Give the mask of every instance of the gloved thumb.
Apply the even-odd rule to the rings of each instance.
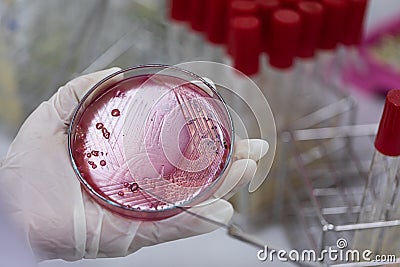
[[[106,77],[122,69],[116,67],[108,69],[85,75],[79,77],[72,80],[65,85],[60,88],[56,94],[51,97],[49,101],[54,107],[60,119],[66,123],[68,123],[71,117],[74,110],[86,92],[96,84]],[[113,82],[117,80],[122,78],[122,75],[119,75],[108,81],[108,83]]]

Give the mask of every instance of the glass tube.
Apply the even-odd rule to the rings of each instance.
[[[395,193],[396,177],[399,166],[399,157],[390,157],[376,151],[371,164],[369,175],[362,201],[358,223],[364,223],[382,221],[388,219],[388,208],[391,203]],[[353,242],[353,248],[357,249],[360,251],[369,249],[375,253],[378,248],[380,234],[382,230],[381,228],[375,228],[377,229],[356,230]]]

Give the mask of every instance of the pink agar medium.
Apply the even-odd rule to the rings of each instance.
[[[109,87],[91,101],[77,121],[76,129],[72,144],[72,155],[81,175],[91,187],[95,191],[110,202],[114,202],[136,211],[152,213],[175,208],[176,205],[183,205],[202,195],[220,176],[225,167],[231,146],[230,130],[227,125],[206,114],[218,112],[210,108],[213,98],[203,90],[192,83],[182,83],[183,80],[170,76],[158,75],[157,79],[150,79],[151,75],[144,75],[125,79],[114,84]],[[137,90],[145,90],[152,87],[156,87],[164,93],[148,115],[144,124],[145,134],[143,142],[152,166],[140,166],[134,170],[127,168],[124,146],[124,129],[125,117],[129,110],[129,105],[136,96]],[[173,164],[164,152],[159,139],[160,132],[162,128],[171,127],[171,136],[166,138],[177,138],[173,125],[166,125],[165,115],[181,103],[180,94],[184,95],[186,100],[201,99],[202,103],[206,103],[205,110],[196,105],[197,111],[192,107],[189,108],[191,113],[197,113],[188,118],[187,109],[182,111],[182,115],[186,120],[186,124],[179,132],[179,150],[176,154],[181,154],[188,159],[195,160],[202,148],[199,144],[203,137],[213,138],[215,153],[207,167],[197,171],[188,170]],[[193,188],[197,188],[185,194],[177,192],[175,188]],[[158,178],[148,177],[150,167],[158,172]],[[158,179],[162,179],[166,183],[178,186],[173,188],[160,184]],[[179,88],[174,88],[173,84],[180,84]]]

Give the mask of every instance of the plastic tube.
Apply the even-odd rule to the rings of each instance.
[[[346,0],[322,0],[321,2],[324,7],[324,19],[322,29],[320,42],[319,47],[321,50],[318,54],[316,66],[316,72],[321,80],[325,82],[328,80],[326,73],[328,72],[332,74],[331,69],[333,65],[334,59],[336,56],[336,51],[338,43],[342,39],[344,32],[348,6]],[[336,77],[330,77],[329,80],[330,80]]]
[[[228,25],[227,34],[226,53],[224,54],[222,63],[229,66],[233,66],[234,62],[233,61],[233,47],[235,46],[232,34],[232,30],[231,23],[234,18],[246,16],[257,16],[258,6],[256,2],[241,0],[236,0],[229,3],[229,7],[228,16]]]
[[[313,1],[305,1],[298,4],[297,9],[302,19],[301,24],[301,31],[299,41],[299,46],[297,53],[298,58],[296,63],[295,72],[295,79],[298,86],[297,95],[296,94],[298,100],[292,108],[294,108],[294,112],[298,118],[303,117],[316,110],[317,97],[319,88],[317,88],[314,74],[315,66],[315,52],[319,44],[322,31],[322,25],[324,17],[324,8],[320,3]]]
[[[400,160],[400,90],[393,90],[388,93],[378,132],[375,141],[375,145],[376,151],[371,165],[367,183],[361,205],[361,209],[358,221],[360,223],[376,222],[388,219],[388,206],[392,203],[396,186],[396,176],[399,168]],[[359,251],[368,249],[377,253],[381,228],[377,228],[360,231],[356,231],[353,242],[353,247]]]
[[[348,6],[346,20],[346,26],[341,41],[342,45],[339,50],[338,56],[338,60],[339,68],[342,68],[345,64],[349,63],[354,65],[358,69],[362,68],[358,52],[358,47],[362,41],[363,31],[365,16],[368,6],[368,0],[348,0]]]
[[[260,57],[260,37],[261,25],[259,19],[254,16],[243,16],[234,18],[231,20],[229,30],[231,33],[231,41],[229,45],[232,52],[234,68],[251,78],[257,85],[261,84],[261,78],[259,74],[259,69],[260,65],[259,61]],[[232,101],[236,112],[241,115],[242,120],[245,122],[251,122],[247,125],[248,135],[251,137],[256,138],[259,134],[257,121],[251,119],[250,117],[251,107],[246,107],[247,104],[235,97],[236,101]],[[253,94],[252,90],[249,90],[248,81],[246,77],[235,72],[230,74],[234,80],[233,84],[235,93],[239,96],[243,96],[245,94]]]
[[[300,0],[280,0],[281,2],[282,7],[296,10],[297,9],[297,5],[302,1]]]
[[[208,5],[209,1],[199,0],[190,0],[189,11],[189,22],[191,30],[188,34],[186,46],[184,50],[185,52],[185,57],[186,61],[190,61],[197,60],[206,59],[205,50],[205,37],[206,29],[207,17],[206,13],[208,9]]]
[[[293,69],[294,58],[297,52],[301,28],[301,19],[299,14],[293,10],[285,9],[277,9],[272,16],[271,40],[272,39],[270,50],[269,61],[271,67],[266,76],[267,84],[267,88],[265,93],[268,99],[276,119],[277,130],[280,132],[289,126],[291,120],[290,107],[292,103],[293,95],[296,89],[293,78],[294,74],[294,67]]]
[[[280,0],[257,0],[258,6],[258,16],[260,20],[261,24],[261,50],[263,53],[260,60],[261,64],[261,75],[265,78],[270,70],[269,60],[268,56],[271,44],[272,19],[272,15],[274,11],[280,8]],[[264,94],[267,95],[266,90],[263,90]]]
[[[228,16],[229,24],[231,23],[233,19],[238,17],[245,16],[256,16],[257,14],[257,4],[258,3],[249,1],[241,0],[235,0],[230,3],[229,8]],[[229,44],[233,42],[232,29],[229,25],[228,27],[227,34],[228,34],[227,39],[227,52],[228,56],[233,56],[233,52],[232,50],[234,46],[234,45]]]
[[[206,30],[207,40],[209,41],[209,45],[206,46],[205,53],[208,59],[213,60],[211,61],[222,63],[224,57],[225,51],[224,46],[227,42],[228,11],[229,0],[214,0],[208,1],[207,10],[207,15]]]
[[[188,19],[188,10],[190,2],[186,0],[170,0],[170,9],[169,16],[170,22],[167,29],[168,33],[167,35],[168,49],[169,56],[172,63],[177,63],[181,61],[185,58],[184,52],[185,42],[188,31],[186,23]]]

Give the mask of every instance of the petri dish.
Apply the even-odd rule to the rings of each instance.
[[[158,220],[170,217],[209,198],[218,188],[223,181],[223,174],[228,169],[233,149],[234,130],[232,120],[225,102],[210,83],[193,73],[176,67],[165,65],[146,65],[121,70],[105,78],[90,89],[78,105],[73,115],[68,132],[68,149],[73,168],[84,189],[102,206],[123,216],[144,220]]]

